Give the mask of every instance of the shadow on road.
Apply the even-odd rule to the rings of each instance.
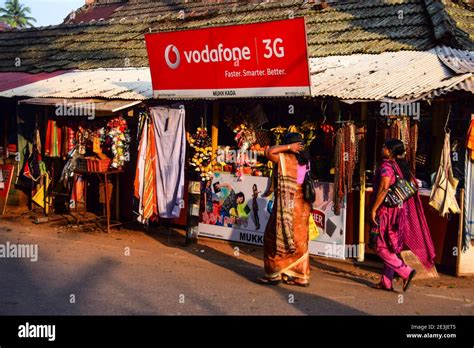
[[[62,258],[56,254],[47,253],[45,247],[41,247],[41,243],[58,243],[57,247],[48,249],[61,251],[61,241],[50,240],[39,243],[40,258],[37,262],[15,259],[4,259],[0,264],[1,283],[0,296],[0,315],[131,315],[150,314],[155,315],[178,314],[176,307],[167,304],[177,300],[158,292],[154,298],[147,282],[138,285],[132,275],[127,281],[114,276],[123,266],[118,258],[107,256],[97,258],[97,254],[93,254],[94,260],[86,259],[91,256],[84,253],[84,258],[75,260],[74,275],[64,273],[72,271],[70,266],[57,263]],[[242,278],[242,282],[257,283],[256,279],[263,274],[262,267],[209,246],[200,244],[184,245],[184,236],[173,229],[150,229],[144,233],[166,247],[178,249],[236,274]],[[284,285],[278,286],[265,286],[258,284],[258,295],[275,293],[281,300],[277,304],[288,303],[288,308],[295,309],[301,314],[312,315],[360,315],[365,313],[333,300],[314,294],[314,287],[302,288]],[[220,306],[214,299],[212,294],[197,291],[194,285],[200,283],[200,274],[196,273],[194,279],[190,278],[182,279],[169,277],[164,273],[159,275],[171,289],[178,289],[192,298],[195,309],[191,310],[183,308],[183,312],[210,313],[217,315],[225,315],[232,311],[233,303],[225,303]],[[0,244],[10,239],[8,231],[0,234]],[[253,305],[249,298],[249,309],[259,315],[259,307]],[[245,246],[239,245],[240,250],[245,254]],[[71,295],[75,296],[75,303],[70,303]],[[107,281],[107,290],[101,287]],[[239,285],[237,280],[235,286],[238,290]],[[150,274],[150,278],[158,275]],[[104,307],[104,313],[99,312]]]
[[[238,257],[227,254],[209,246],[197,243],[195,244],[185,245],[184,236],[174,229],[165,228],[155,230],[153,229],[148,231],[147,235],[152,238],[170,248],[178,248],[202,259],[233,272],[242,277],[246,281],[252,282],[262,288],[262,291],[274,291],[291,306],[295,306],[301,314],[314,315],[339,315],[343,314],[350,315],[364,315],[365,313],[330,299],[319,296],[312,292],[312,287],[302,288],[296,286],[282,285],[277,286],[265,285],[261,285],[257,279],[263,275],[263,266],[261,266],[257,266]],[[235,244],[241,251],[247,249],[252,251],[253,246],[247,246],[240,244]],[[263,260],[262,256],[251,255],[261,261],[263,265]],[[360,282],[360,280],[347,277],[347,279]],[[313,310],[317,302],[317,313]],[[365,285],[369,285],[368,281]]]

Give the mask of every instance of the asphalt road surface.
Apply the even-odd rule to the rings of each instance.
[[[379,275],[370,271],[352,271],[322,258],[312,258],[312,277],[310,287],[304,288],[286,285],[264,286],[257,283],[256,278],[262,275],[262,248],[230,244],[202,239],[199,244],[185,246],[181,235],[173,231],[153,229],[145,231],[116,230],[109,234],[76,226],[63,226],[62,222],[36,225],[24,217],[11,220],[0,220],[0,244],[38,244],[38,260],[14,258],[0,258],[0,315],[365,315],[473,315],[474,283],[472,278],[459,279],[445,276],[431,281],[416,281],[408,292],[391,293],[370,288]],[[401,285],[399,280],[394,286],[400,291]]]

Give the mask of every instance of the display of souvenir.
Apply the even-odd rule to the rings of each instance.
[[[213,170],[215,162],[212,157],[212,144],[211,139],[208,135],[206,129],[199,127],[194,135],[190,135],[188,132],[187,139],[189,144],[194,151],[194,155],[190,160],[190,165],[196,168],[194,170],[200,172],[200,176],[202,181],[212,180],[213,176]]]
[[[303,136],[305,143],[306,146],[309,146],[311,143],[316,137],[316,132],[318,128],[316,122],[312,121],[304,121],[299,129],[303,132]]]
[[[281,138],[283,134],[287,131],[287,128],[280,126],[274,128],[273,129],[272,127],[271,132],[273,132],[275,136],[275,139],[276,145],[280,145],[281,143]]]
[[[112,158],[111,167],[115,169],[119,169],[123,167],[126,161],[130,159],[129,149],[130,139],[130,135],[126,120],[122,116],[109,121],[106,127],[100,128],[97,132],[101,140],[101,143],[106,153],[110,153],[113,157]]]

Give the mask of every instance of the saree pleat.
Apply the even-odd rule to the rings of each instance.
[[[304,199],[302,186],[296,184],[297,168],[297,161],[294,155],[284,154],[284,163],[286,171],[285,176],[288,178],[284,179],[285,185],[282,185],[282,173],[278,175],[278,181],[275,192],[276,197],[274,206],[268,223],[266,227],[264,238],[264,264],[266,277],[271,278],[278,278],[288,276],[301,281],[308,281],[310,272],[308,246],[309,241],[308,232],[308,222],[311,206]],[[287,197],[282,200],[280,191],[286,189],[288,181],[291,183],[294,179],[294,190],[285,191],[283,195]],[[287,195],[292,195],[289,201]],[[283,168],[279,167],[279,172],[281,172]],[[288,218],[288,214],[291,214],[291,218]]]

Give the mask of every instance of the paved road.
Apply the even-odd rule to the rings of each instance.
[[[371,289],[372,279],[342,272],[321,258],[312,260],[312,282],[309,288],[286,286],[261,286],[254,281],[262,273],[261,248],[241,246],[237,256],[231,245],[213,241],[203,241],[198,245],[184,246],[182,237],[166,231],[115,231],[110,234],[96,231],[84,231],[79,228],[49,225],[34,225],[28,219],[0,220],[0,244],[13,243],[38,244],[40,257],[36,263],[26,259],[0,258],[0,315],[133,315],[137,314],[192,315],[354,315],[362,314],[379,315],[406,314],[437,315],[473,315],[474,290],[472,281],[451,278],[447,281],[415,282],[409,292],[397,294]]]

